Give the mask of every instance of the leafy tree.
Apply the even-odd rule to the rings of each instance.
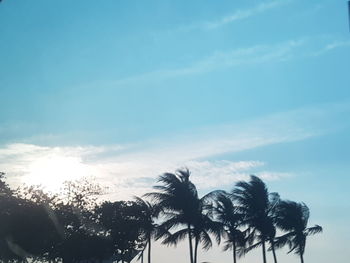
[[[99,184],[93,183],[86,178],[82,178],[74,181],[65,181],[63,184],[63,188],[61,192],[61,197],[64,202],[69,205],[73,206],[78,209],[83,210],[91,210],[94,208],[98,196],[104,193],[104,189]]]
[[[219,244],[222,236],[226,239],[224,250],[233,249],[233,262],[236,263],[238,256],[262,245],[264,263],[266,263],[266,244],[269,243],[276,263],[275,249],[286,245],[300,257],[302,263],[307,236],[323,231],[320,226],[308,227],[309,209],[305,204],[288,201],[281,201],[277,193],[269,193],[263,181],[255,176],[251,176],[250,181],[237,183],[231,194],[218,190],[199,198],[196,186],[189,180],[190,172],[186,169],[171,173],[165,173],[159,177],[159,184],[154,187],[157,191],[144,195],[153,199],[152,203],[137,197],[132,201],[105,202],[99,205],[96,196],[102,193],[102,188],[84,179],[82,181],[66,182],[61,195],[47,194],[39,185],[20,188],[15,191],[11,190],[4,180],[4,173],[0,173],[0,261],[9,262],[45,261],[70,263],[112,261],[130,262],[138,253],[143,260],[143,253],[148,247],[148,263],[151,263],[151,240],[164,237],[163,243],[169,245],[176,244],[183,239],[188,238],[191,263],[197,263],[198,247],[202,244],[203,249],[209,249],[212,245],[212,235]],[[276,226],[286,233],[276,239]],[[246,230],[241,230],[246,226]]]
[[[47,234],[49,239],[51,239],[51,244],[45,254],[45,259],[52,261],[56,260],[59,256],[57,250],[64,237],[64,228],[62,224],[58,221],[57,212],[59,209],[61,200],[59,198],[57,194],[53,194],[44,190],[41,185],[34,185],[30,186],[26,186],[16,189],[16,196],[22,200],[35,206],[39,206],[40,208],[45,214],[46,219],[49,220],[49,226]]]
[[[70,181],[65,182],[61,194],[54,207],[55,217],[57,220],[57,228],[62,237],[62,241],[57,245],[56,250],[58,257],[65,262],[74,262],[93,259],[100,260],[111,258],[112,250],[109,244],[110,240],[104,234],[100,225],[98,224],[95,211],[97,196],[102,193],[102,188],[97,184],[91,183],[85,177],[82,180]]]
[[[1,172],[0,173],[0,197],[4,198],[9,197],[13,194],[13,192],[5,181],[5,173]]]
[[[81,228],[80,230],[70,233],[61,244],[60,251],[60,256],[64,262],[93,262],[95,261],[100,262],[111,258],[113,253],[110,240],[106,237],[102,235],[98,235],[90,233]]]
[[[15,208],[18,204],[18,201],[13,194],[13,192],[5,181],[5,173],[0,172],[0,260],[5,262],[14,261],[18,261],[23,260],[24,254],[20,255],[14,251],[14,247],[11,242],[11,235],[10,226],[12,219],[12,215]]]
[[[51,200],[48,195],[43,192],[39,187],[31,187],[19,189],[15,192],[11,191],[6,184],[1,183],[2,194],[0,197],[1,208],[0,217],[1,224],[0,229],[2,242],[4,245],[4,250],[8,249],[17,256],[13,257],[18,260],[24,260],[28,258],[43,260],[49,259],[52,255],[53,249],[59,238],[55,225],[51,219],[51,215],[49,210],[52,212],[47,203]]]
[[[311,227],[307,227],[308,222],[310,214],[309,209],[304,203],[299,203],[292,201],[281,201],[278,206],[276,214],[276,220],[277,226],[287,233],[278,238],[276,245],[280,247],[288,244],[290,249],[289,253],[293,251],[300,256],[301,263],[304,263],[303,255],[304,255],[307,236],[322,232],[322,227],[318,225]]]
[[[130,262],[139,252],[145,245],[146,241],[143,234],[141,225],[143,221],[144,212],[136,202],[128,201],[119,201],[117,202],[104,202],[101,206],[97,208],[98,220],[100,224],[104,227],[107,236],[111,239],[114,256],[117,261]]]
[[[19,253],[24,254],[20,251],[26,252],[24,256],[40,259],[45,259],[51,255],[52,249],[59,239],[55,226],[51,220],[44,206],[27,200],[21,199],[13,209],[10,217],[11,219],[9,226],[9,234],[10,242],[18,248],[20,248]]]

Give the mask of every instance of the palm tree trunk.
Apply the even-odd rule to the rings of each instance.
[[[277,263],[277,259],[275,251],[274,242],[272,239],[271,244],[271,249],[273,254],[274,262],[275,263]]]
[[[198,247],[198,244],[199,242],[197,238],[195,238],[195,242],[194,255],[194,261],[193,259],[194,263],[197,263]]]
[[[304,253],[300,253],[300,255],[301,263],[304,263],[303,254]]]
[[[190,263],[194,263],[193,260],[193,248],[192,244],[191,229],[190,224],[188,224],[188,232],[189,242],[190,258]]]
[[[233,263],[236,263],[236,243],[234,240],[233,245]]]
[[[145,262],[144,261],[144,249],[141,253],[141,263]]]
[[[151,263],[151,237],[152,236],[148,235],[148,263]]]
[[[266,253],[265,244],[265,240],[262,241],[262,245],[263,259],[263,263],[264,263],[268,262],[266,260]]]

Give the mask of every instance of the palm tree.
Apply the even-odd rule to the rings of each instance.
[[[203,243],[202,248],[206,250],[212,247],[212,241],[210,235],[214,236],[218,244],[220,243],[223,232],[222,225],[221,223],[213,220],[212,215],[212,200],[215,195],[214,191],[210,193],[197,200],[196,204],[193,208],[190,224],[190,233],[194,243],[193,252],[193,262],[197,263],[198,255],[198,250],[199,244]],[[188,232],[186,227],[179,230],[172,234],[169,233],[162,243],[167,244],[171,244],[176,245],[180,241],[185,238],[185,236]],[[169,229],[180,224],[181,224],[181,217],[175,215],[168,220],[167,220],[162,224],[165,228]],[[183,221],[182,225],[186,225]]]
[[[148,248],[148,263],[151,263],[151,242],[152,238],[158,239],[159,237],[160,231],[159,226],[155,223],[154,219],[158,216],[158,212],[156,208],[156,207],[149,202],[139,197],[135,197],[135,203],[141,208],[143,215],[143,216],[140,223],[140,228],[144,235],[146,240],[145,246],[149,247]],[[144,248],[141,253],[141,258],[143,262],[143,258]]]
[[[280,247],[288,243],[290,249],[289,253],[293,251],[300,256],[301,263],[304,263],[303,255],[304,255],[307,236],[322,232],[322,227],[318,225],[311,227],[307,227],[308,221],[310,215],[309,208],[303,203],[299,203],[291,201],[281,201],[277,207],[276,216],[276,223],[279,228],[287,233],[278,238],[277,239],[276,246]]]
[[[165,220],[160,226],[164,230],[163,235],[165,238],[163,244],[174,245],[188,236],[190,255],[190,263],[197,263],[198,245],[203,242],[203,249],[208,249],[213,245],[209,234],[213,234],[216,238],[217,242],[220,242],[221,232],[220,223],[211,219],[211,206],[212,194],[210,193],[199,199],[195,185],[189,179],[190,173],[188,169],[183,170],[178,170],[175,174],[169,173],[165,173],[157,180],[163,184],[154,187],[159,192],[150,193],[146,195],[152,198],[156,201],[156,206]],[[177,228],[184,226],[174,233],[169,232],[172,229]]]
[[[220,223],[215,221],[211,217],[211,212],[204,209],[199,209],[198,214],[196,218],[193,223],[193,234],[195,242],[194,249],[194,263],[197,263],[198,255],[198,246],[201,242],[203,244],[202,248],[206,250],[212,247],[212,243],[210,235],[214,235],[217,243],[220,244],[221,238],[223,232]],[[202,197],[200,200],[203,201]]]
[[[232,196],[237,202],[239,206],[239,210],[244,216],[243,224],[248,226],[248,233],[247,242],[252,245],[245,250],[248,251],[262,245],[263,263],[266,263],[266,244],[268,241],[271,245],[271,249],[273,253],[275,263],[277,262],[275,251],[274,239],[276,231],[274,224],[273,213],[277,204],[279,199],[278,194],[274,193],[269,194],[268,190],[264,182],[259,178],[251,174],[249,182],[239,181],[236,186],[232,191]],[[252,244],[255,239],[258,242],[253,245]]]
[[[154,188],[159,191],[146,194],[145,196],[153,199],[157,208],[165,219],[165,222],[161,225],[167,230],[182,225],[186,225],[186,228],[176,232],[172,237],[173,240],[183,239],[188,235],[190,258],[190,262],[194,263],[193,249],[192,238],[193,240],[191,225],[192,227],[193,213],[197,205],[198,195],[195,185],[189,180],[190,173],[188,169],[179,170],[175,173],[165,173],[159,177],[158,182],[162,184],[154,186]],[[167,238],[170,236],[168,231]],[[166,235],[166,231],[162,234]]]
[[[270,245],[268,251],[271,251],[273,255],[274,263],[277,263],[276,248],[276,226],[275,222],[276,212],[277,207],[280,201],[280,198],[278,193],[269,193],[269,200],[268,215],[266,219],[266,228],[268,237],[267,240]],[[251,247],[246,248],[244,252],[246,253],[255,248],[261,245],[262,245],[262,240],[258,238],[259,241],[255,244],[250,246]],[[254,235],[252,235],[251,238],[254,238]]]
[[[222,224],[222,228],[224,229],[226,238],[226,245],[224,246],[224,250],[232,249],[233,257],[233,262],[236,263],[237,261],[237,247],[244,247],[245,241],[245,233],[239,229],[240,226],[243,220],[243,214],[239,210],[237,206],[235,206],[231,198],[228,193],[222,191],[222,192],[217,195],[214,210],[214,214],[217,220]]]

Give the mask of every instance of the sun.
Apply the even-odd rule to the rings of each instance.
[[[41,157],[35,160],[29,165],[29,169],[27,174],[24,178],[24,183],[28,185],[41,185],[45,190],[53,192],[58,192],[62,186],[63,182],[71,180],[75,180],[89,175],[89,173],[87,165],[83,164],[81,159],[76,157],[69,157],[56,154],[52,154],[52,155]]]

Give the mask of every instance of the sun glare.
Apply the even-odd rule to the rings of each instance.
[[[28,185],[40,185],[48,191],[55,192],[59,191],[64,181],[75,180],[88,175],[88,170],[86,165],[81,162],[80,158],[74,157],[68,157],[56,155],[45,157],[38,159],[31,164],[29,168],[29,173],[24,177],[24,183]]]

